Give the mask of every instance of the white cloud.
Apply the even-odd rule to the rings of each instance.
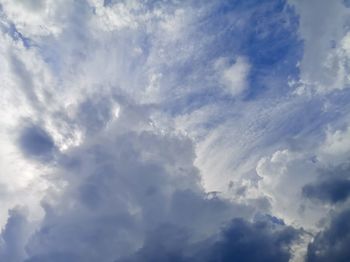
[[[316,223],[321,219],[324,214],[324,211],[322,207],[318,210],[307,209],[306,212],[301,212],[303,202],[302,190],[303,186],[316,180],[317,178],[317,165],[312,162],[312,158],[306,154],[302,153],[291,152],[287,150],[277,151],[270,157],[262,158],[259,162],[256,168],[257,174],[262,178],[259,182],[259,192],[264,194],[271,199],[272,212],[282,218],[288,223],[301,226],[309,230],[315,230]]]
[[[27,1],[23,0],[17,0],[13,1],[9,0],[3,0],[1,3],[6,15],[9,19],[15,23],[16,27],[24,36],[29,37],[34,37],[52,34],[56,35],[60,33],[62,29],[62,26],[60,18],[62,17],[61,11],[62,5],[66,5],[65,10],[69,10],[68,6],[73,2],[69,1],[65,1],[61,2],[49,0],[31,0]]]
[[[325,143],[322,146],[320,150],[320,159],[321,161],[329,164],[338,165],[345,162],[349,160],[350,144],[350,131],[349,126],[344,130],[339,129],[333,130],[331,129],[327,130],[327,135]]]
[[[302,60],[300,62],[301,80],[297,87],[296,93],[302,94],[314,92],[323,94],[342,89],[349,87],[348,70],[347,66],[349,59],[345,45],[347,37],[347,32],[349,25],[350,9],[344,7],[344,1],[340,0],[330,1],[324,0],[320,1],[314,0],[310,1],[290,0],[290,3],[295,6],[297,11],[300,16],[300,36],[304,46],[304,52]],[[315,6],[317,6],[317,12],[315,12]]]
[[[226,92],[233,96],[239,95],[248,88],[248,80],[250,69],[250,65],[246,58],[242,57],[238,57],[234,63],[231,66],[227,60],[227,59],[222,58],[215,62],[215,67],[219,72],[220,79],[220,83],[224,86]]]
[[[278,150],[268,157],[261,158],[256,167],[257,174],[262,178],[258,184],[258,188],[251,188],[254,194],[261,194],[265,195],[271,199],[272,212],[282,218],[289,223],[302,226],[311,232],[317,232],[320,222],[333,210],[339,208],[319,202],[317,203],[308,201],[303,194],[303,188],[307,185],[316,184],[325,179],[335,180],[340,178],[345,180],[349,178],[344,174],[348,172],[346,168],[349,162],[349,158],[348,154],[350,149],[348,128],[343,130],[327,128],[325,137],[320,143],[310,148],[302,148],[293,151],[289,150]],[[344,206],[348,205],[345,202]]]
[[[104,30],[108,31],[119,30],[125,28],[136,28],[139,24],[140,20],[142,20],[141,16],[136,15],[136,13],[140,13],[142,6],[142,4],[137,1],[127,1],[118,3],[111,6],[104,6],[103,1],[95,0],[90,0],[91,5],[95,8],[96,16],[93,21],[97,21],[103,31]]]

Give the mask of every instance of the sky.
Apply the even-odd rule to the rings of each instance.
[[[176,0],[0,0],[0,262],[176,262],[350,262],[350,0],[220,0],[214,1]]]

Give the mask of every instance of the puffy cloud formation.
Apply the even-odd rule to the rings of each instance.
[[[299,233],[294,229],[271,219],[251,223],[244,221],[255,213],[253,207],[234,203],[205,193],[200,184],[199,172],[193,165],[194,153],[191,141],[187,138],[176,135],[160,134],[144,123],[144,128],[136,123],[135,129],[130,126],[131,113],[123,111],[119,119],[96,137],[83,144],[57,156],[56,165],[52,170],[51,178],[59,188],[48,193],[43,204],[45,215],[40,224],[35,226],[35,232],[30,232],[31,226],[23,213],[12,211],[2,234],[5,244],[2,250],[4,259],[16,261],[20,259],[27,261],[101,261],[120,260],[136,251],[134,261],[147,260],[149,255],[149,261],[160,260],[178,261],[188,256],[181,252],[190,252],[189,256],[202,262],[209,247],[211,260],[229,260],[234,257],[256,261],[261,257],[261,252],[254,254],[249,250],[254,247],[265,250],[263,256],[272,261],[287,261],[290,256],[290,246]],[[242,218],[233,220],[232,224],[220,234],[221,227],[235,217]],[[34,129],[31,133],[43,135],[42,130]],[[196,254],[192,254],[192,247],[200,247]],[[164,249],[159,250],[159,245],[165,245]],[[241,249],[247,250],[241,254]]]
[[[250,210],[243,206],[232,205],[226,201],[208,198],[201,189],[197,170],[193,165],[194,154],[191,141],[180,137],[156,134],[154,132],[140,129],[119,131],[118,125],[122,125],[124,120],[120,119],[116,127],[106,131],[98,138],[71,151],[60,160],[62,167],[55,171],[55,179],[63,179],[63,187],[51,201],[44,204],[45,216],[40,226],[32,236],[27,248],[30,257],[55,257],[55,253],[77,257],[83,261],[110,261],[140,249],[146,231],[154,229],[164,224],[174,225],[184,229],[195,240],[212,234],[223,223],[235,216],[249,216]]]
[[[350,185],[349,164],[350,140],[348,72],[349,56],[349,1],[249,0],[226,0],[210,2],[187,1],[85,0],[0,0],[0,78],[2,86],[0,104],[0,198],[2,206],[0,213],[0,261],[16,262],[101,261],[129,262],[148,261],[344,261],[348,261]]]

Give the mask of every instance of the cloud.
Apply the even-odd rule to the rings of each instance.
[[[332,130],[331,128],[327,130],[326,135],[326,142],[322,145],[320,157],[322,161],[328,162],[334,165],[339,165],[345,162],[349,159],[348,154],[350,147],[350,130],[347,123],[345,123],[346,127]]]
[[[346,201],[350,194],[350,181],[347,179],[331,179],[314,184],[304,186],[302,190],[303,195],[308,198],[313,199],[317,199],[321,201],[329,202],[334,203]]]
[[[282,218],[288,223],[293,223],[307,227],[312,227],[316,221],[318,221],[323,210],[307,209],[305,213],[300,212],[302,204],[303,204],[301,191],[304,186],[314,181],[317,173],[317,167],[308,156],[303,153],[296,152],[292,152],[288,150],[276,151],[271,157],[261,159],[258,164],[256,169],[257,173],[261,178],[258,183],[259,192],[271,199],[272,213]]]
[[[29,126],[24,126],[19,135],[18,142],[20,148],[25,155],[30,158],[36,158],[42,161],[47,161],[52,160],[55,149],[55,145],[53,140],[49,134],[39,126],[35,125],[27,125]]]
[[[331,2],[270,0],[262,1],[218,1],[199,4],[195,1],[61,1],[45,0],[39,1],[3,0],[0,9],[0,53],[2,57],[0,77],[3,87],[0,106],[0,195],[1,199],[0,224],[2,228],[1,259],[8,261],[141,261],[145,258],[152,260],[201,261],[234,260],[303,261],[308,243],[312,237],[327,231],[319,222],[325,220],[331,212],[339,212],[348,206],[348,178],[346,168],[337,168],[348,161],[348,118],[350,110],[346,76],[349,51],[349,36],[345,29],[348,11],[340,1]],[[303,234],[294,228],[304,227]],[[314,13],[315,5],[322,10]]]
[[[350,184],[349,180],[350,176],[349,169],[349,164],[347,161],[337,165],[332,165],[322,169],[318,171],[319,174],[317,180],[314,182],[306,185],[302,188],[302,192],[303,196],[312,200],[317,200],[325,203],[334,204],[341,204],[345,202],[350,195]]]
[[[300,24],[299,33],[304,43],[304,53],[303,58],[300,62],[301,82],[297,87],[296,92],[300,94],[308,94],[313,93],[324,94],[349,87],[349,80],[346,75],[348,71],[347,65],[349,57],[346,50],[349,48],[344,44],[348,37],[347,33],[348,21],[350,13],[349,9],[344,6],[344,1],[340,0],[332,1],[309,1],[291,0],[290,2],[296,9],[300,17]],[[319,13],[312,12],[316,3],[318,6]]]
[[[284,219],[288,224],[301,225],[311,234],[304,239],[305,243],[312,241],[312,237],[320,238],[324,229],[324,221],[328,220],[332,213],[338,213],[347,208],[349,204],[350,187],[349,182],[349,164],[346,155],[347,150],[337,151],[329,151],[326,155],[323,148],[328,148],[330,133],[323,137],[322,143],[313,146],[309,149],[305,146],[296,150],[291,150],[277,151],[269,158],[265,158],[261,159],[257,167],[257,172],[262,179],[258,182],[259,190],[251,193],[262,193],[270,199],[272,213]],[[302,249],[296,252],[309,253],[311,261],[326,261],[330,259],[330,256],[322,260],[321,249],[323,244],[319,241],[318,250],[308,251]],[[331,134],[337,134],[340,130],[336,130]],[[253,189],[249,187],[245,190],[249,191]],[[299,259],[303,259],[304,255],[301,255]],[[315,259],[320,255],[320,260]],[[325,130],[325,133],[330,132]]]
[[[60,4],[50,0],[34,0],[24,1],[20,0],[12,1],[4,0],[6,1],[2,1],[1,5],[9,19],[11,19],[15,23],[18,30],[24,35],[28,37],[36,37],[44,35],[55,34],[59,34],[61,30],[60,24],[58,22],[55,18],[59,17],[58,13],[60,9]]]
[[[136,111],[133,117],[124,106],[117,121],[112,122],[109,127],[79,146],[66,152],[56,160],[56,167],[52,170],[51,179],[55,180],[55,188],[48,190],[43,205],[45,216],[36,228],[25,248],[27,261],[42,261],[39,259],[61,259],[72,256],[85,261],[108,261],[132,254],[142,247],[148,232],[165,224],[185,231],[190,242],[197,242],[210,237],[220,230],[221,225],[236,217],[250,218],[255,212],[254,208],[207,195],[201,187],[199,174],[193,163],[195,155],[192,143],[188,138],[178,135],[160,134],[147,123]],[[139,125],[132,125],[132,117]],[[6,229],[10,226],[8,222]]]
[[[279,225],[268,219],[251,223],[247,222],[242,219],[233,219],[214,239],[208,239],[199,243],[189,243],[186,233],[177,228],[161,227],[155,231],[150,233],[149,237],[146,238],[145,245],[135,255],[130,258],[119,260],[117,262],[156,261],[224,261],[289,261],[291,257],[290,248],[291,243],[298,239],[299,232],[292,228]]]
[[[26,259],[25,262],[48,262],[46,261],[55,262],[68,262],[81,261],[82,259],[82,258],[74,254],[64,253],[50,253],[46,255],[41,255],[30,258],[31,259]]]
[[[350,255],[349,249],[348,247],[350,243],[350,210],[347,209],[334,216],[331,221],[329,226],[323,231],[317,234],[313,241],[309,244],[306,262],[340,261],[347,261]]]
[[[28,225],[27,217],[25,211],[19,208],[15,208],[9,212],[9,218],[7,222],[6,228],[2,230],[1,235],[2,239],[2,244],[0,250],[0,257],[4,260],[11,262],[21,261],[25,255],[25,246],[28,240],[29,233],[27,225]]]
[[[221,84],[226,88],[228,93],[234,96],[240,95],[248,86],[248,78],[249,74],[250,66],[246,59],[241,57],[238,57],[234,64],[230,65],[225,65],[225,61],[221,60],[217,61],[215,66],[219,71]]]

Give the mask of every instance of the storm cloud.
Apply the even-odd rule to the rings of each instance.
[[[216,236],[198,243],[190,243],[188,235],[183,230],[166,226],[162,226],[150,234],[146,239],[144,247],[140,250],[131,258],[119,260],[124,262],[145,261],[182,261],[186,262],[193,261],[220,261],[224,262],[233,261],[289,261],[291,257],[291,244],[298,239],[300,232],[291,227],[275,223],[269,218],[251,223],[243,219],[237,218],[228,223],[222,231]]]
[[[325,230],[318,233],[312,243],[309,244],[308,249],[307,257],[306,262],[316,262],[331,261],[344,262],[348,260],[350,255],[349,247],[350,241],[350,210],[348,209],[335,215],[331,221],[329,226]]]
[[[323,181],[317,184],[307,185],[303,187],[303,195],[308,198],[313,199],[317,199],[321,201],[333,203],[342,202],[346,200],[350,195],[350,180],[346,179],[328,179],[330,180]]]

